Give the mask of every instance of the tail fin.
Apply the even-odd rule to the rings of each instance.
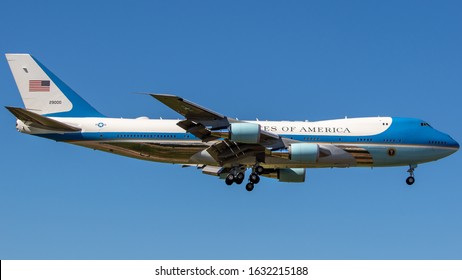
[[[20,93],[26,109],[41,115],[56,117],[102,117],[104,116],[95,109],[68,86],[37,60],[29,54],[5,54]]]

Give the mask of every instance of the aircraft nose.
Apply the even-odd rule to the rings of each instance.
[[[459,151],[460,145],[457,141],[452,138],[453,137],[448,136],[450,140],[448,142],[450,143],[448,143],[451,148],[455,148],[456,152],[458,149]]]
[[[445,147],[449,148],[448,151],[450,154],[454,153],[459,150],[460,146],[460,144],[454,139],[449,135],[444,133],[443,134],[444,136],[442,137],[443,141]]]
[[[457,150],[460,148],[460,144],[456,141],[453,139],[454,143],[454,147],[458,149]]]

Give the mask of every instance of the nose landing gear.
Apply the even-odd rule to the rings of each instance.
[[[414,184],[415,180],[414,175],[414,171],[416,167],[417,169],[417,165],[415,165],[411,164],[410,166],[409,164],[409,168],[407,172],[409,172],[410,176],[406,179],[406,183],[410,186]]]

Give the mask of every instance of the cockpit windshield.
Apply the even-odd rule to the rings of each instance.
[[[421,122],[420,125],[422,126],[426,126],[431,127],[431,125],[430,125],[426,122]]]

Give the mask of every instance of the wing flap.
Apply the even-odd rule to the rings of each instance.
[[[263,146],[256,144],[244,144],[231,141],[225,139],[214,144],[207,149],[207,152],[218,162],[223,165],[230,162],[239,161],[239,159],[250,156],[255,156],[265,152],[265,148]]]
[[[220,176],[220,175],[225,169],[226,168],[215,166],[204,166],[202,169],[202,173],[205,174],[215,176]]]
[[[219,137],[214,136],[210,135],[212,134],[210,130],[200,123],[198,123],[194,121],[186,119],[177,123],[178,127],[179,126],[188,132],[199,138],[204,142],[208,142],[209,141],[218,139]]]

